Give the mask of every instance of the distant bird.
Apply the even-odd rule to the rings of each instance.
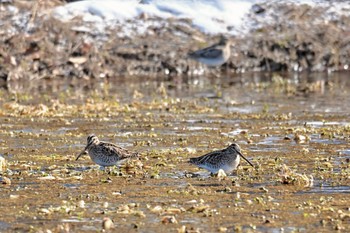
[[[201,168],[203,168],[209,171],[214,174],[218,173],[220,169],[224,170],[226,174],[232,173],[233,170],[236,169],[240,162],[240,157],[241,157],[245,160],[253,167],[254,167],[252,163],[241,154],[241,151],[239,145],[234,143],[235,144],[232,144],[228,147],[222,150],[214,151],[199,157],[194,158],[190,158],[190,163],[196,165]]]
[[[219,42],[219,43],[213,45],[209,47],[192,52],[188,53],[188,57],[211,67],[217,67],[222,65],[228,61],[231,52],[230,49],[231,42],[230,41],[227,37],[223,36],[222,36]]]
[[[83,151],[77,156],[76,160],[77,160],[84,154],[88,153],[91,159],[97,164],[101,166],[112,166],[125,160],[131,158],[140,156],[137,152],[133,153],[128,151],[128,150],[118,146],[112,143],[104,142],[99,140],[98,137],[93,134],[92,134],[88,136],[87,140],[87,144]]]

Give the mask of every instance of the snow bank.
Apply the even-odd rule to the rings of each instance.
[[[238,32],[254,26],[245,21],[246,17],[252,10],[252,5],[262,3],[265,1],[251,0],[145,0],[141,1],[133,0],[88,0],[84,1],[74,2],[56,8],[53,13],[57,18],[68,21],[80,15],[85,22],[95,23],[102,27],[106,25],[122,24],[129,20],[137,18],[142,14],[148,15],[149,17],[170,18],[187,18],[192,19],[193,25],[197,27],[204,32],[209,34],[226,33],[234,34]],[[325,1],[299,0],[290,1],[288,2],[299,4],[308,4],[313,6],[322,5],[329,7],[329,13],[328,18],[330,19],[338,14],[350,14],[350,4],[338,2],[333,4]],[[289,1],[282,1],[285,3]],[[137,30],[141,32],[144,30]]]

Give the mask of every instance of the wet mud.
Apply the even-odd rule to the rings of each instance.
[[[11,83],[8,89],[0,89],[0,108],[1,127],[0,152],[7,164],[1,167],[1,210],[0,232],[98,232],[102,230],[121,232],[291,232],[314,232],[350,229],[350,214],[348,197],[350,192],[350,152],[349,91],[350,83],[345,74],[335,73],[331,76],[323,74],[313,74],[289,77],[285,74],[256,74],[215,78],[206,77],[194,78],[183,78],[170,81],[159,80],[145,81],[141,78],[121,78],[104,82],[82,81],[77,85],[49,81],[26,84]],[[251,167],[243,161],[235,173],[222,179],[211,175],[207,172],[187,163],[188,159],[225,146],[233,142],[237,142],[256,168]],[[104,169],[97,167],[87,155],[75,162],[75,157],[85,147],[86,137],[93,132],[102,139],[141,153],[141,159],[129,161],[121,166]]]

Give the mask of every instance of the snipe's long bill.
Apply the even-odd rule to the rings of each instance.
[[[139,157],[139,154],[136,152],[130,152],[126,149],[118,146],[112,143],[104,142],[99,140],[98,137],[93,134],[92,134],[88,136],[87,140],[87,144],[83,151],[77,156],[76,160],[77,160],[83,155],[87,153],[88,153],[91,159],[97,164],[101,166],[112,166],[117,164],[127,159],[135,157]]]

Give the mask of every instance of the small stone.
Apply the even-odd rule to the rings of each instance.
[[[0,172],[2,172],[6,170],[7,163],[6,162],[6,161],[4,157],[0,155]]]
[[[269,219],[266,219],[264,222],[266,224],[271,223],[273,222]]]
[[[239,200],[241,198],[240,193],[241,192],[237,192],[236,195],[236,199]]]
[[[163,210],[163,208],[162,207],[158,205],[158,206],[153,207],[150,211],[153,213],[155,213],[160,214]]]
[[[163,217],[161,222],[164,224],[167,224],[172,223],[177,224],[177,220],[176,219],[174,216],[165,216]]]
[[[259,189],[265,192],[266,193],[268,193],[268,189],[265,187],[260,187]]]
[[[246,202],[248,205],[252,205],[253,203],[253,201],[251,200],[246,200]]]
[[[103,217],[102,226],[103,230],[108,230],[112,228],[114,228],[114,224],[112,220],[110,218],[106,217],[104,219]]]
[[[306,139],[306,136],[298,134],[296,134],[294,138],[294,140],[298,142],[302,142],[306,141],[307,137]]]
[[[47,214],[51,214],[51,211],[49,209],[45,208],[41,208],[39,211],[39,213],[45,214],[49,215]]]
[[[179,208],[177,208],[169,207],[171,208],[167,208],[166,211],[167,214],[178,214],[182,212],[183,211]]]
[[[265,12],[267,10],[259,4],[254,4],[253,6],[252,4],[251,10],[256,14],[260,14]]]
[[[187,231],[186,230],[186,226],[182,225],[184,226],[181,226],[181,228],[178,228],[177,231],[179,233],[186,233]]]
[[[225,178],[226,177],[227,177],[226,173],[223,171],[225,170],[219,169],[218,174],[217,173],[218,180],[221,180]]]
[[[5,177],[0,177],[0,182],[5,185],[11,185],[11,180],[9,178]]]
[[[84,200],[80,200],[78,203],[78,207],[83,208],[85,208],[85,204]]]

